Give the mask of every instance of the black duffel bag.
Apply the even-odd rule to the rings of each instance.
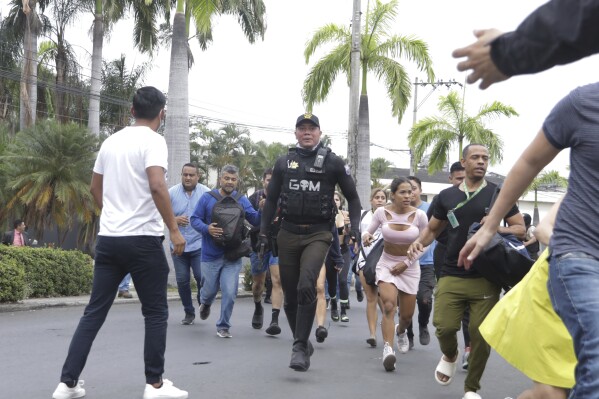
[[[507,291],[517,284],[528,272],[534,263],[522,241],[512,234],[508,233],[499,233],[497,232],[490,241],[473,262],[473,268],[481,275],[488,280],[500,286]],[[496,189],[493,195],[489,206],[486,210],[486,215],[490,211],[501,189],[501,184],[499,184]],[[468,240],[477,232],[482,224],[474,223],[470,227],[468,233]]]
[[[517,284],[528,272],[531,268],[534,262],[530,257],[523,243],[512,234],[506,233],[496,233],[493,237],[473,262],[473,268],[482,276],[488,280],[500,286],[507,291]],[[468,237],[469,239],[477,232],[481,225],[478,223],[474,223],[469,227]]]

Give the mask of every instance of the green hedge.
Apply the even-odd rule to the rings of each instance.
[[[17,261],[2,253],[0,253],[0,302],[12,302],[20,300],[24,297],[25,287],[25,277],[24,268],[20,266]]]
[[[87,294],[91,291],[93,272],[93,262],[90,256],[78,251],[67,251],[59,249],[47,248],[11,247],[0,245],[0,302],[12,301],[27,298],[68,296]],[[18,282],[20,277],[22,283]]]

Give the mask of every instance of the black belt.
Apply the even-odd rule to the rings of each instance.
[[[328,231],[332,231],[332,222],[326,223],[317,224],[301,225],[296,224],[283,220],[281,224],[281,228],[291,233],[298,234],[310,234],[318,232]]]

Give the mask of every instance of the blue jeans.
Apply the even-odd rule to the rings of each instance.
[[[199,291],[201,284],[201,248],[194,251],[188,252],[183,252],[180,256],[172,255],[173,262],[175,271],[178,290],[179,295],[186,314],[195,314],[195,310],[193,305],[191,287],[191,270],[198,287],[198,291],[197,298],[200,303],[200,295]]]
[[[220,286],[221,294],[221,309],[220,316],[216,324],[217,330],[224,329],[228,329],[231,327],[230,320],[238,289],[239,275],[242,265],[242,258],[235,261],[228,261],[224,257],[211,261],[202,261],[201,268],[202,282],[200,292],[200,300],[202,304],[211,305],[215,298]]]
[[[71,385],[77,381],[83,369],[95,337],[103,324],[114,300],[119,285],[126,274],[131,273],[141,305],[141,311],[144,317],[145,327],[144,356],[146,383],[151,384],[159,382],[164,371],[164,355],[165,351],[168,314],[167,295],[167,281],[169,269],[162,243],[163,237],[153,236],[139,236],[117,237],[99,236],[97,240],[92,290],[89,302],[73,336],[61,374],[61,382]]]
[[[575,352],[578,362],[575,371],[576,384],[570,394],[569,399],[582,399],[597,398],[599,393],[599,332],[599,260],[582,252],[573,252],[556,257],[551,256],[550,261],[548,288],[554,309],[561,318],[573,339]]]
[[[119,291],[128,291],[129,289],[131,278],[131,276],[129,272],[123,279],[120,284],[118,288]]]

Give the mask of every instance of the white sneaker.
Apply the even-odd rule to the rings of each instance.
[[[409,340],[407,334],[407,332],[400,333],[398,332],[399,324],[396,324],[395,329],[397,337],[397,347],[399,352],[403,354],[407,353],[409,350]]]
[[[180,389],[176,388],[171,381],[167,379],[163,379],[163,385],[159,388],[155,388],[150,384],[146,384],[144,392],[143,399],[184,399],[188,398],[188,392]]]
[[[83,380],[79,380],[76,386],[70,389],[65,383],[59,383],[57,387],[52,396],[53,399],[74,399],[84,397],[86,393],[85,389],[82,388],[84,382]]]
[[[395,366],[396,360],[395,354],[392,348],[389,344],[388,342],[385,342],[383,351],[383,355],[382,362],[383,360],[383,365],[386,371],[391,371],[395,370]]]

